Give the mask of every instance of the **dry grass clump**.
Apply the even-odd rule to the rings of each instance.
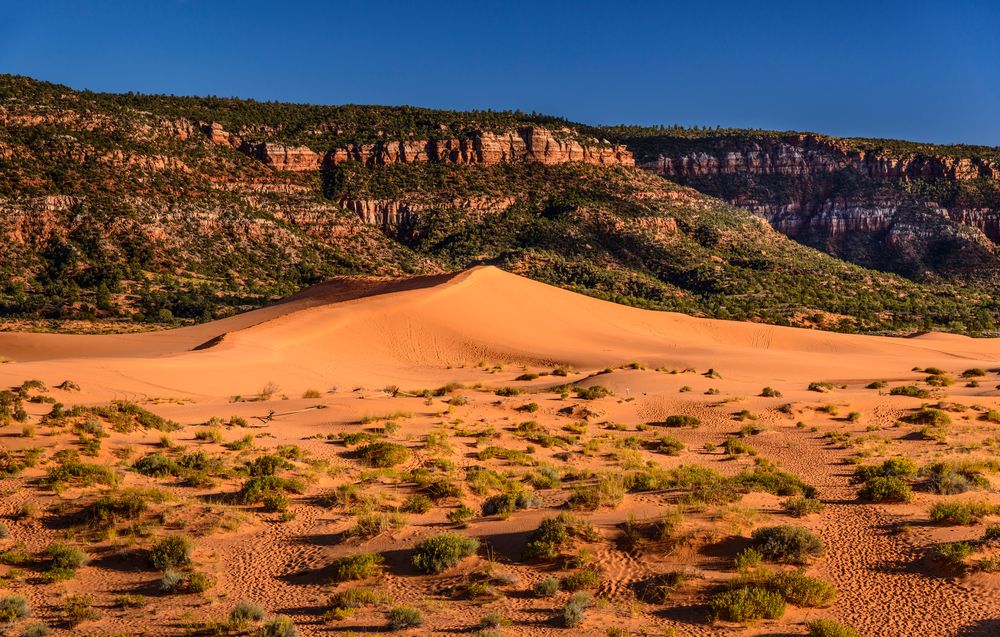
[[[365,445],[358,449],[358,455],[364,464],[371,467],[380,468],[389,468],[408,461],[412,455],[409,449],[405,446],[397,443],[385,442],[373,442]]]

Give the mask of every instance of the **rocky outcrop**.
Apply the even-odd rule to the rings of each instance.
[[[365,223],[377,226],[385,232],[394,233],[414,221],[422,211],[447,207],[461,210],[472,213],[485,214],[504,211],[516,202],[516,197],[494,198],[477,197],[452,201],[445,204],[376,199],[344,199],[340,201],[341,206],[354,213]]]
[[[239,145],[239,150],[276,170],[297,172],[318,171],[321,165],[322,155],[305,146],[291,146],[270,142],[255,143],[243,142]]]
[[[500,163],[523,161],[551,164],[578,162],[599,165],[634,165],[632,154],[625,147],[595,140],[587,145],[569,136],[557,136],[547,129],[539,127],[525,127],[505,133],[478,131],[470,133],[468,137],[436,140],[390,141],[368,144],[353,144],[329,151],[324,159],[324,165],[331,166],[348,161],[356,161],[368,166],[379,166],[403,163],[437,162],[441,163],[495,165]]]

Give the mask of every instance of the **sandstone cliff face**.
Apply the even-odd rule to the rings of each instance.
[[[502,133],[475,130],[466,138],[390,141],[366,144],[351,144],[320,154],[304,146],[293,146],[272,142],[257,142],[228,132],[217,122],[198,122],[197,127],[213,144],[230,146],[277,170],[304,172],[328,168],[347,161],[356,161],[370,167],[404,163],[438,162],[442,163],[494,165],[502,163],[523,161],[550,164],[580,162],[597,165],[613,165],[632,166],[636,164],[631,153],[626,147],[596,140],[585,144],[568,136],[562,137],[545,128],[532,126]],[[180,138],[188,139],[195,125],[171,121],[170,126]]]
[[[805,243],[858,263],[918,276],[935,270],[934,260],[942,257],[947,260],[970,252],[1000,256],[1000,204],[955,193],[976,192],[976,185],[1000,179],[1000,165],[989,159],[907,153],[888,150],[859,150],[847,141],[805,134],[758,138],[727,136],[688,141],[683,150],[648,154],[637,163],[642,168],[750,210],[765,217],[776,229]],[[921,189],[921,184],[941,185],[941,188]]]
[[[632,154],[623,146],[596,142],[585,145],[574,139],[560,139],[547,129],[539,127],[526,127],[506,133],[475,131],[466,139],[392,141],[369,144],[353,144],[329,151],[324,160],[325,165],[330,166],[347,161],[357,161],[367,166],[379,166],[402,163],[438,162],[442,163],[495,165],[506,162],[524,161],[551,164],[578,162],[599,165],[618,165],[631,166],[635,164]]]

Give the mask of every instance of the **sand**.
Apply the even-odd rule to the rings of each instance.
[[[486,266],[456,274],[393,281],[342,279],[306,290],[280,304],[213,323],[164,332],[124,335],[0,334],[0,384],[13,387],[34,378],[52,388],[68,378],[81,390],[44,392],[65,405],[96,405],[124,399],[185,425],[173,442],[238,461],[251,456],[193,436],[210,417],[241,416],[253,427],[221,427],[224,443],[251,433],[259,450],[295,443],[314,461],[307,493],[292,496],[292,520],[252,507],[220,504],[219,495],[239,489],[239,475],[201,490],[128,472],[120,450],[131,445],[133,459],[154,451],[161,432],[110,433],[97,458],[102,464],[118,466],[124,486],[157,487],[173,495],[156,536],[182,530],[197,537],[196,564],[217,583],[200,595],[160,595],[138,552],[156,538],[118,537],[83,544],[96,558],[72,580],[48,584],[4,580],[5,591],[26,595],[40,618],[67,635],[58,606],[64,594],[90,592],[103,615],[72,630],[87,633],[183,634],[185,623],[224,618],[237,599],[256,600],[271,614],[289,614],[306,635],[385,629],[382,608],[368,608],[335,623],[320,620],[328,595],[342,587],[324,581],[323,568],[334,557],[364,550],[385,552],[389,568],[373,584],[395,600],[424,608],[426,624],[413,635],[470,631],[490,611],[511,620],[503,635],[606,634],[607,627],[624,626],[634,634],[804,634],[806,620],[828,616],[853,625],[866,635],[988,635],[998,630],[1000,573],[945,573],[923,555],[935,542],[980,538],[988,521],[960,528],[930,525],[926,510],[943,496],[919,492],[912,504],[859,504],[849,477],[859,453],[867,463],[903,454],[922,463],[938,458],[992,456],[999,426],[979,419],[984,409],[1000,406],[1000,340],[933,334],[908,339],[840,334],[707,319],[628,308],[561,290]],[[586,513],[604,539],[590,547],[603,582],[592,594],[601,600],[582,627],[566,630],[555,616],[565,599],[536,599],[524,590],[559,568],[520,561],[520,546],[542,518],[562,511],[569,489],[539,489],[543,508],[518,511],[508,519],[478,518],[459,531],[482,539],[491,549],[436,577],[417,574],[407,562],[414,541],[456,527],[444,518],[458,500],[409,517],[408,525],[370,540],[343,537],[354,516],[316,503],[316,496],[344,482],[356,482],[394,502],[413,491],[390,476],[367,476],[346,447],[326,440],[328,434],[363,431],[362,418],[403,411],[389,437],[418,451],[408,469],[436,455],[419,449],[429,431],[454,434],[447,456],[459,472],[478,463],[510,471],[525,471],[501,460],[479,461],[474,454],[486,444],[526,447],[509,429],[530,418],[553,431],[582,419],[591,421],[584,439],[606,437],[602,451],[536,448],[534,457],[564,470],[622,471],[619,438],[674,434],[686,447],[678,457],[638,450],[641,459],[665,467],[699,463],[729,476],[754,463],[750,456],[726,457],[717,445],[744,425],[732,415],[745,408],[762,431],[747,439],[758,454],[816,487],[827,508],[801,520],[781,512],[780,497],[752,492],[737,504],[684,513],[690,541],[665,552],[650,546],[624,551],[616,540],[625,518],[652,519],[676,503],[669,492],[628,493],[621,504]],[[757,525],[798,523],[816,531],[828,548],[807,570],[833,583],[841,593],[828,609],[789,609],[784,618],[744,627],[706,620],[704,603],[713,586],[734,576],[730,560]],[[34,552],[61,537],[79,539],[51,514],[62,501],[93,498],[93,489],[54,493],[38,483],[47,463],[2,482],[6,494],[0,507],[11,535],[0,548],[21,540]],[[961,380],[925,401],[866,388],[874,380],[925,386],[918,368],[939,367],[955,377],[970,367],[992,370],[973,388]],[[944,441],[917,439],[897,421],[923,404],[943,399],[962,405]],[[491,558],[513,581],[490,603],[450,598],[445,591]],[[681,568],[698,575],[673,601],[661,607],[635,602],[632,585],[653,574]],[[0,429],[0,445],[11,450],[73,447],[78,436],[36,424],[35,437],[20,437],[21,423]],[[614,394],[594,401],[564,398],[550,388],[563,383],[607,386]],[[447,383],[460,383],[468,404],[448,407],[449,396],[416,396]],[[701,428],[643,428],[678,412],[699,417]],[[143,609],[116,609],[115,596],[140,591],[151,599]],[[499,438],[483,444],[455,430],[496,428]],[[26,500],[42,506],[41,518],[15,517]],[[570,374],[515,381],[525,372],[542,373],[560,367]],[[34,424],[51,408],[45,403],[27,404]],[[494,388],[518,386],[519,396],[497,397]],[[476,509],[484,497],[467,491],[461,500]],[[823,394],[806,388],[819,380],[836,386]],[[760,397],[764,385],[780,390],[782,397]],[[515,410],[530,401],[540,406],[532,415]],[[961,496],[1000,500],[986,492]],[[836,416],[815,409],[836,404]],[[823,436],[850,433],[851,441]]]

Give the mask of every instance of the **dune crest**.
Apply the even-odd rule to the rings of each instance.
[[[636,309],[584,296],[486,266],[458,273],[393,280],[340,279],[311,288],[270,307],[203,325],[156,333],[110,336],[0,334],[0,355],[23,362],[0,369],[6,377],[87,375],[108,391],[146,391],[151,385],[162,393],[222,395],[242,392],[272,380],[309,386],[319,383],[362,386],[438,382],[463,378],[462,370],[480,362],[596,368],[634,361],[674,367],[717,368],[738,381],[755,382],[762,377],[801,381],[819,377],[845,379],[878,373],[891,377],[914,366],[968,359],[970,365],[1000,365],[1000,340],[938,335],[909,339],[840,334],[760,324],[701,319],[679,314]]]

